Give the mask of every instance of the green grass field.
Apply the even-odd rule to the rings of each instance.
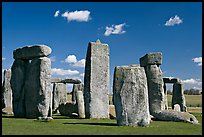
[[[196,125],[188,123],[182,122],[178,122],[156,121],[151,121],[149,127],[139,127],[121,126],[117,126],[115,119],[80,119],[57,115],[57,114],[53,115],[53,120],[49,122],[41,122],[36,120],[36,119],[14,118],[13,115],[8,115],[2,114],[2,135],[202,135],[202,107],[189,107],[188,110],[191,113],[198,119],[200,124]],[[202,96],[194,97],[196,96],[190,97],[190,96],[186,98],[188,103],[193,102],[191,103],[196,104],[194,98],[198,103],[202,105]],[[201,102],[197,101],[200,100]]]
[[[187,107],[202,107],[202,95],[185,95],[186,103]],[[172,95],[167,95],[168,105],[169,106],[171,106]]]

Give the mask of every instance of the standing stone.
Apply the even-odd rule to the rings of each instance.
[[[125,125],[128,126],[148,126],[150,123],[151,118],[150,117],[148,99],[147,81],[145,72],[144,68],[143,68],[138,65],[134,65],[134,66],[120,66],[115,67],[114,75],[113,90],[113,99],[115,107],[117,123],[117,125],[121,126]]]
[[[165,106],[164,106],[166,111],[167,109],[168,111],[168,103],[167,96],[168,94],[167,93],[166,84],[164,82],[164,102]]]
[[[85,118],[85,114],[84,101],[83,91],[77,90],[79,91],[74,92],[76,93],[76,101],[77,99],[76,103],[77,101],[78,113],[78,117],[81,118]]]
[[[109,67],[109,49],[107,44],[103,44],[98,40],[95,42],[90,42],[88,45],[87,53],[86,58],[85,72],[84,83],[84,92],[85,110],[86,118],[109,118]]]
[[[151,53],[147,54],[141,58],[140,59],[140,65],[145,68],[145,72],[146,72],[148,86],[149,102],[150,114],[153,115],[156,111],[165,110],[165,100],[164,87],[163,89],[164,84],[162,74],[162,72],[159,65],[161,64],[162,60],[162,54],[159,52],[155,53]]]
[[[39,57],[41,58],[36,58],[32,60],[27,71],[27,74],[28,76],[25,83],[25,99],[26,113],[26,117],[28,118],[47,117],[48,117],[48,113],[50,105],[50,96],[51,88],[50,90],[51,84],[50,80],[51,78],[51,62],[49,58],[45,57]]]
[[[73,84],[72,93],[72,102],[75,103],[76,103],[76,92],[79,91],[84,91],[84,86],[81,82],[81,84]]]
[[[183,111],[186,112],[187,110],[186,104],[185,97],[183,93],[183,85],[180,83],[174,83],[173,86],[172,101],[172,109],[174,109],[174,105],[177,104],[181,105],[180,106],[180,109],[182,113]]]
[[[13,98],[12,104],[13,102],[13,109],[14,117],[25,117],[25,104],[24,87],[26,75],[26,69],[29,63],[29,61],[20,60],[16,59],[13,64],[11,70],[12,75],[11,76],[11,86]]]
[[[66,104],[68,100],[67,97],[66,84],[64,83],[54,83],[53,90],[53,109],[54,113],[59,113],[59,109],[58,111],[60,105],[62,104]]]
[[[12,93],[10,81],[11,79],[11,71],[10,69],[6,69],[5,71],[4,69],[4,77],[3,81],[2,94],[2,108],[6,108],[11,110],[11,112],[6,112],[8,113],[12,113]]]

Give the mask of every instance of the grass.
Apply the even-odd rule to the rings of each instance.
[[[149,127],[141,127],[121,126],[117,126],[116,119],[82,119],[72,118],[55,114],[53,116],[53,120],[49,122],[40,122],[35,119],[15,118],[11,115],[2,114],[2,135],[202,135],[202,95],[187,95],[186,100],[188,108],[187,107],[188,112],[192,113],[198,119],[200,124],[196,125],[188,123],[182,122],[178,122],[156,121],[151,121]],[[168,102],[171,103],[171,96],[168,95]],[[112,97],[110,97],[110,104],[112,104]],[[196,107],[199,103],[200,107]],[[192,105],[194,107],[188,107]],[[70,100],[70,95],[69,98]]]
[[[185,95],[186,105],[188,107],[202,107],[202,95]],[[168,105],[169,106],[171,106],[172,95],[167,95]]]
[[[149,127],[141,127],[121,126],[117,126],[115,119],[75,119],[64,116],[56,115],[53,116],[54,120],[47,122],[40,122],[35,119],[15,118],[11,115],[2,115],[2,135],[202,135],[202,118],[199,112],[194,114],[196,116],[200,123],[199,125],[189,124],[191,123],[178,122],[156,121],[151,121]]]

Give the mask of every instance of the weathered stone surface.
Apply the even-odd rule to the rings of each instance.
[[[10,81],[11,79],[11,70],[9,69],[5,69],[4,72],[3,84],[2,89],[2,108],[5,108],[10,107],[12,110],[12,93]]]
[[[177,104],[181,105],[180,106],[180,109],[183,113],[183,111],[186,112],[187,110],[187,108],[185,98],[183,91],[183,85],[180,83],[175,83],[173,86],[172,101],[172,109],[174,109],[174,105]]]
[[[178,111],[182,111],[180,109],[180,105],[179,104],[175,104],[174,107],[175,108],[172,110]]]
[[[181,82],[180,79],[176,78],[163,78],[164,83],[180,83]]]
[[[68,79],[56,78],[52,78],[51,81],[51,83],[67,83],[76,84],[80,84],[81,82],[81,80],[77,79]]]
[[[84,99],[83,92],[79,90],[78,90],[74,93],[76,93],[76,99],[78,110],[78,117],[81,118],[85,118],[85,112],[84,103]]]
[[[11,69],[12,74],[11,77],[11,86],[13,98],[13,109],[14,117],[25,117],[25,104],[24,87],[26,75],[26,69],[29,63],[28,61],[16,60],[15,59]]]
[[[51,117],[38,117],[37,120],[43,122],[48,122],[54,119]]]
[[[50,99],[51,85],[50,79],[51,77],[51,62],[49,58],[45,57],[39,57],[41,58],[36,58],[32,60],[27,71],[27,74],[28,76],[25,83],[25,98],[26,114],[26,118],[33,118],[42,117],[46,117],[48,116],[50,101],[51,97]]]
[[[148,99],[147,81],[145,72],[144,68],[139,66],[119,66],[115,67],[114,75],[113,90],[113,99],[115,107],[116,113],[117,125],[122,126],[124,125],[129,126],[148,126],[150,123],[151,118],[150,117]]]
[[[33,46],[27,46],[20,48],[14,50],[13,54],[13,58],[16,59],[28,60],[38,57],[45,57],[51,54],[52,51],[51,48],[45,45],[37,45]]]
[[[109,69],[109,49],[107,44],[103,44],[98,41],[96,43],[91,41],[88,45],[87,53],[86,58],[85,72],[84,83],[84,94],[85,108],[86,118],[108,118],[109,116],[109,76],[110,78]]]
[[[59,113],[58,109],[59,109],[60,104],[64,104],[68,101],[67,98],[66,84],[62,83],[54,83],[53,88],[53,112],[55,113]]]
[[[71,103],[67,102],[66,104],[60,104],[59,107],[59,111],[61,115],[66,116],[73,116],[73,113],[78,113],[78,109],[76,104]]]
[[[155,65],[149,65],[145,67],[145,70],[147,78],[148,88],[149,102],[150,114],[154,116],[154,112],[157,111],[164,110],[165,108],[165,97],[164,90],[163,86],[164,86],[162,75],[162,72],[159,66]]]
[[[60,82],[65,83],[69,83],[76,84],[80,84],[82,82],[78,79],[64,79]]]
[[[109,115],[110,119],[116,119],[115,105],[109,105]]]
[[[156,119],[165,121],[169,121],[182,122],[186,122],[194,124],[198,124],[198,119],[197,121],[196,117],[191,114],[187,112],[181,112],[173,110],[164,110],[160,111],[156,113],[155,113],[154,117],[156,117]]]
[[[78,91],[82,91],[83,93],[84,89],[84,85],[81,83],[79,84],[74,84],[72,90],[72,102],[75,103],[76,103],[76,92]]]
[[[164,105],[165,110],[168,110],[168,100],[167,95],[166,84],[164,82],[164,101],[165,107]]]
[[[161,65],[162,63],[162,53],[160,52],[157,52],[153,53],[149,53],[144,56],[140,58],[140,63],[141,67],[144,67],[148,65]]]
[[[13,114],[13,109],[10,107],[4,107],[2,110],[2,114]]]

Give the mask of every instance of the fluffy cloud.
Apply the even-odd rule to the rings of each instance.
[[[70,63],[76,63],[77,61],[76,56],[74,55],[70,55],[66,57],[68,58],[65,59],[65,62]]]
[[[58,75],[62,76],[67,75],[74,75],[79,74],[79,71],[75,70],[71,70],[69,69],[67,70],[59,68],[53,68],[51,69],[52,75]]]
[[[54,17],[58,17],[59,16],[59,12],[61,11],[57,10],[54,15]]]
[[[180,18],[179,16],[175,15],[174,19],[172,16],[167,22],[166,20],[165,26],[173,26],[177,24],[177,25],[182,23],[183,22]]]
[[[191,59],[194,61],[192,62],[198,63],[198,66],[202,66],[202,57],[199,57]]]
[[[82,59],[78,61],[75,55],[68,55],[66,59],[65,58],[65,62],[66,62],[75,67],[85,67],[85,59]]]
[[[126,31],[123,30],[123,28],[125,25],[125,23],[117,25],[113,25],[110,27],[106,26],[106,30],[104,34],[106,36],[108,36],[112,34],[122,34],[126,32]]]
[[[191,79],[193,78],[190,79],[182,80],[182,83],[189,84],[194,84],[201,85],[203,83],[199,80],[201,79]]]
[[[86,10],[84,11],[79,11],[69,12],[67,11],[62,14],[62,17],[64,17],[69,21],[75,21],[84,22],[82,21],[86,22],[90,20],[90,11]]]
[[[184,84],[185,89],[192,89],[190,88],[197,89],[202,89],[202,80],[198,79],[194,79],[193,78],[184,80],[180,81]]]

